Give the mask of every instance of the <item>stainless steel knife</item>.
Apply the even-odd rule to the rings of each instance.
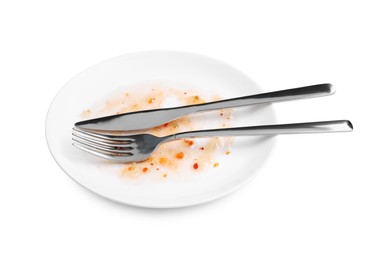
[[[88,130],[107,131],[132,131],[152,128],[163,124],[189,114],[207,111],[246,106],[268,103],[319,97],[331,95],[335,92],[335,88],[330,84],[319,84],[303,87],[283,90],[246,96],[206,103],[184,106],[150,110],[146,110],[102,117],[83,121],[75,123],[75,127]]]

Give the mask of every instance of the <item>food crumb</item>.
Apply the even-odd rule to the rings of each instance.
[[[183,159],[184,157],[184,153],[182,152],[180,152],[176,154],[176,158],[179,159]]]
[[[144,167],[142,171],[144,172],[144,173],[148,171],[148,168],[146,167]]]
[[[206,102],[202,99],[197,95],[195,96],[190,97],[191,100],[193,104],[199,104],[204,103]]]
[[[199,166],[198,163],[195,163],[193,166],[194,169],[197,170]]]
[[[167,174],[163,174],[163,177],[166,178],[167,176]]]
[[[200,150],[204,150],[205,148],[204,147],[200,147]]]
[[[219,163],[217,162],[215,163],[214,163],[213,167],[218,167],[219,165]]]
[[[87,109],[83,111],[82,112],[80,115],[82,118],[87,118],[91,116],[92,111],[89,109]]]
[[[190,140],[184,140],[184,142],[188,144],[190,146],[192,146],[194,143],[194,141]]]
[[[230,151],[226,151],[226,153],[224,154],[229,155],[230,153]]]

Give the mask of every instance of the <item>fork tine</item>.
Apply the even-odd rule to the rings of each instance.
[[[89,148],[83,146],[83,145],[76,143],[72,143],[72,145],[86,152],[99,157],[110,160],[113,160],[115,156],[108,154],[107,154],[93,150]]]
[[[108,155],[112,157],[119,156],[131,156],[134,154],[129,150],[124,150],[112,148],[107,148],[100,146],[98,146],[94,144],[90,144],[88,143],[75,138],[72,138],[73,142],[73,145],[80,147],[80,146],[84,148],[84,149],[88,149],[94,151],[94,152],[103,154]]]
[[[91,147],[104,151],[112,153],[119,153],[130,154],[133,149],[133,147],[127,147],[123,148],[123,147],[110,146],[104,145],[85,139],[75,136],[72,139],[74,142]]]
[[[98,145],[88,143],[74,138],[72,138],[73,143],[76,144],[83,146],[85,148],[91,149],[97,152],[109,154],[115,156],[120,156],[122,155],[131,156],[134,154],[129,150],[124,150],[112,148],[108,148],[100,146],[96,146]]]
[[[95,145],[103,146],[108,148],[112,147],[112,148],[116,147],[133,149],[134,148],[134,144],[127,142],[121,142],[115,141],[111,142],[106,140],[97,138],[90,136],[77,132],[73,132],[72,135],[77,138],[92,144]]]
[[[101,133],[90,131],[78,128],[79,127],[75,127],[74,126],[73,131],[84,134],[84,135],[88,135],[88,136],[97,138],[102,139],[109,141],[124,141],[133,142],[134,140],[135,139],[128,136],[114,135],[112,135]]]
[[[72,145],[82,150],[95,156],[97,156],[101,158],[113,161],[122,162],[130,162],[129,155],[123,155],[113,154],[102,152],[93,148],[89,148],[81,144],[75,143]]]

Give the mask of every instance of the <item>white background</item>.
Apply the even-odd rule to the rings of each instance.
[[[391,45],[390,34],[391,16],[387,1],[210,1],[35,1],[0,1],[0,51],[1,123],[2,149],[0,191],[0,259],[300,259],[391,259],[391,202],[390,131]],[[98,62],[125,53],[157,49],[180,50],[208,55],[225,61],[245,72],[268,91],[326,82],[333,83],[337,88],[336,96],[275,105],[279,123],[335,119],[350,119],[356,128],[353,133],[326,135],[280,136],[271,158],[253,181],[230,196],[202,206],[171,210],[150,210],[119,205],[96,196],[80,187],[64,174],[52,158],[46,145],[44,129],[46,113],[51,101],[62,86],[77,73]]]

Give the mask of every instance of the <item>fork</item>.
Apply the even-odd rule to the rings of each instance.
[[[89,131],[77,127],[73,128],[73,145],[78,148],[96,156],[113,161],[125,163],[132,162],[137,162],[145,160],[150,157],[155,150],[162,144],[168,142],[182,139],[195,138],[226,136],[248,136],[265,135],[288,134],[322,133],[341,132],[348,132],[353,130],[353,126],[351,122],[347,120],[336,120],[334,121],[328,121],[301,123],[273,125],[264,125],[244,127],[202,130],[183,132],[161,137],[159,137],[149,134],[117,135],[113,135]]]

